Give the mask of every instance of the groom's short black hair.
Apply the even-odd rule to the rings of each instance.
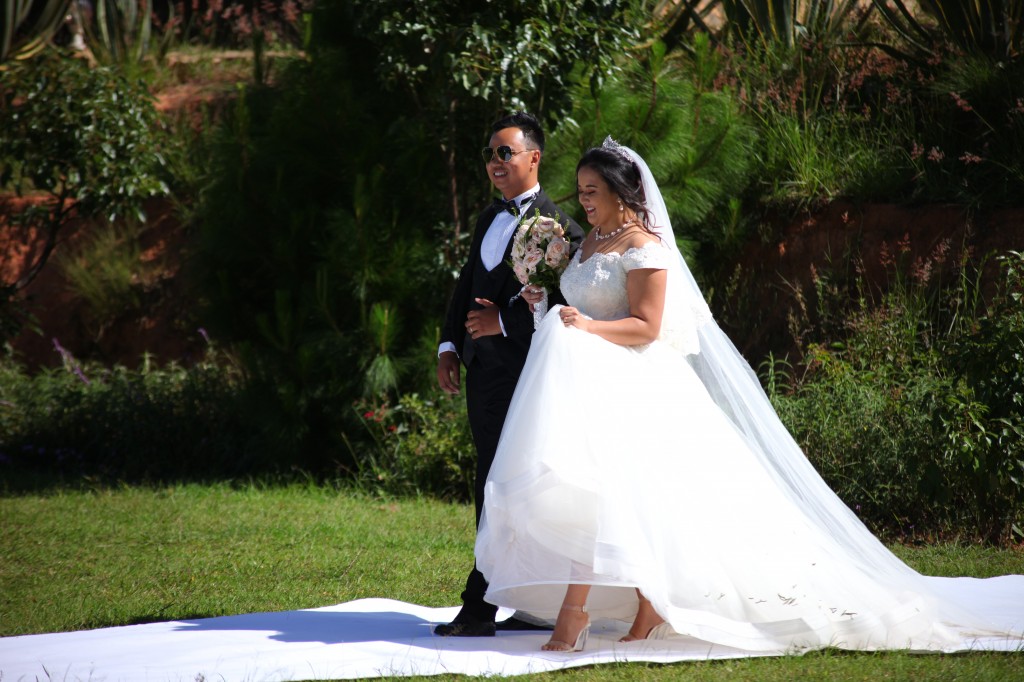
[[[502,118],[494,123],[491,130],[492,134],[504,129],[513,127],[518,128],[522,131],[525,139],[536,148],[543,152],[545,143],[544,133],[541,125],[538,119],[530,113],[520,111],[513,113]]]

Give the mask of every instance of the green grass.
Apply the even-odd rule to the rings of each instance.
[[[314,485],[232,487],[225,484],[61,491],[0,497],[0,635],[63,631],[165,620],[318,607],[366,597],[386,597],[432,606],[454,606],[473,556],[473,508],[424,499],[388,501]],[[914,655],[897,653],[854,654],[826,651],[798,657],[663,665],[645,664],[605,665],[550,674],[581,680],[669,679],[716,680],[790,680],[795,678],[849,680],[1003,680],[1024,678],[1024,657],[1018,654]],[[1024,570],[1022,550],[943,545],[893,548],[916,569],[939,575],[994,575]]]

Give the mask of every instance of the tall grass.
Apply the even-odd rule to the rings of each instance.
[[[141,292],[145,278],[145,265],[140,262],[139,229],[134,221],[130,220],[118,223],[105,223],[96,225],[83,241],[72,248],[57,255],[56,264],[66,279],[71,290],[86,303],[94,334],[100,336],[104,327],[120,315],[135,311],[141,303]]]

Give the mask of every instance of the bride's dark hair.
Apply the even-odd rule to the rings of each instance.
[[[652,216],[647,208],[640,169],[627,155],[608,146],[593,147],[583,154],[576,168],[577,175],[582,168],[589,168],[595,171],[605,180],[612,192],[618,195],[624,205],[634,212],[640,220],[643,228],[648,232],[653,232]]]

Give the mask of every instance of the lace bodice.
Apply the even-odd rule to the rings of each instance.
[[[616,320],[629,316],[629,306],[626,287],[627,276],[630,270],[644,268],[667,269],[672,254],[659,243],[652,241],[641,247],[634,247],[620,254],[615,252],[607,253],[596,252],[585,260],[581,261],[581,250],[577,252],[560,279],[560,288],[568,303],[593,319],[604,320]]]

